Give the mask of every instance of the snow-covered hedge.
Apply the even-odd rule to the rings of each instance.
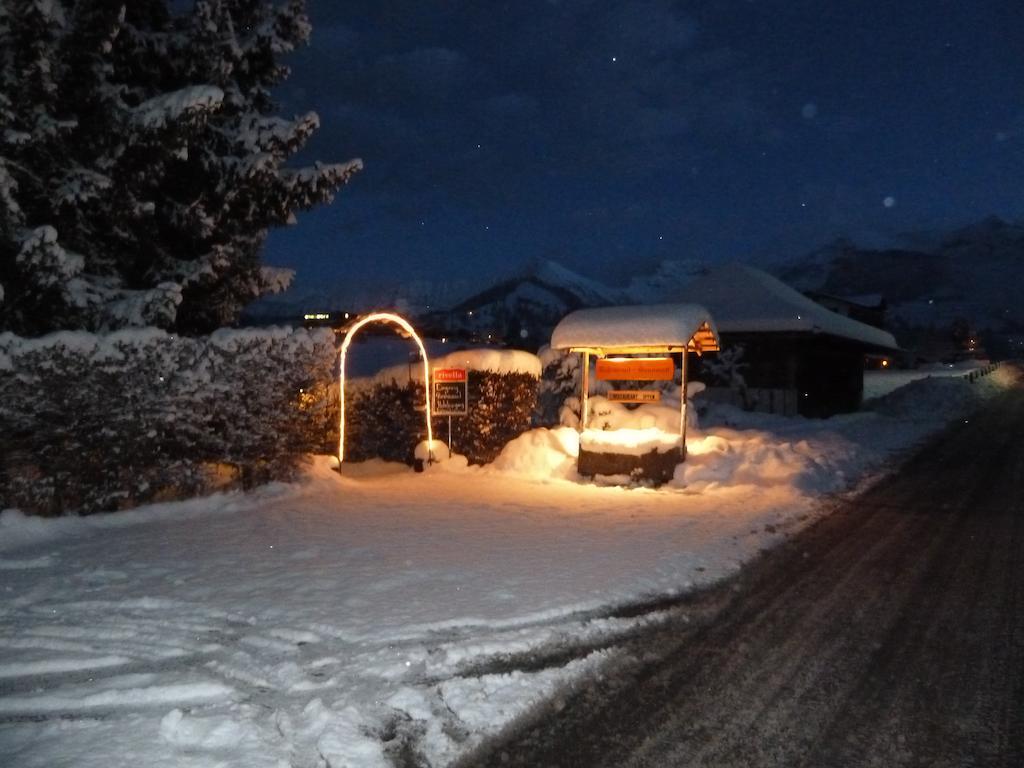
[[[51,514],[117,509],[147,501],[204,492],[216,487],[289,476],[302,453],[331,451],[337,438],[336,405],[330,393],[336,354],[331,332],[284,329],[224,330],[203,338],[184,338],[153,329],[133,329],[105,335],[65,331],[30,340],[0,333],[0,506]]]
[[[451,421],[453,449],[475,465],[492,462],[508,442],[530,429],[537,400],[541,364],[535,355],[515,350],[464,350],[431,361],[434,368],[462,367],[468,370],[469,413],[465,416],[454,416]],[[424,399],[420,367],[403,365],[387,369],[368,379],[353,381],[347,393],[352,405],[347,407],[346,456],[356,460],[378,457],[395,461],[412,462],[415,445],[427,437],[422,406]],[[447,441],[448,416],[434,417],[432,425],[435,439]]]
[[[543,368],[539,389],[537,410],[535,416],[536,426],[552,427],[560,425],[577,426],[580,413],[580,401],[578,396],[580,389],[580,354],[554,349],[546,345],[537,352]]]

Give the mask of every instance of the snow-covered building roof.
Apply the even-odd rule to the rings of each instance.
[[[669,304],[617,306],[583,309],[571,313],[562,319],[553,331],[551,345],[555,349],[579,349],[602,350],[633,348],[688,348],[700,352],[718,350],[717,332],[710,313],[701,304]]]
[[[802,332],[823,334],[856,341],[870,346],[895,350],[900,348],[891,333],[830,311],[764,271],[742,264],[732,264],[714,270],[682,287],[680,299],[700,302],[710,309],[720,332]]]

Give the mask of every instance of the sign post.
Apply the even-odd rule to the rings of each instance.
[[[468,373],[467,369],[452,368],[434,369],[432,380],[433,392],[433,411],[435,415],[443,415],[448,417],[448,440],[449,456],[452,452],[452,416],[464,416],[468,414]]]

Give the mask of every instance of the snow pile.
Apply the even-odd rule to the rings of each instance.
[[[693,490],[708,491],[721,485],[767,487],[784,486],[806,491],[829,492],[841,489],[846,483],[845,472],[838,465],[852,457],[858,447],[838,435],[832,436],[828,443],[818,440],[781,441],[773,433],[756,430],[734,430],[722,427],[705,436],[687,440],[687,461],[677,467],[673,484]]]
[[[664,387],[661,404],[642,404],[633,408],[622,403],[610,401],[602,395],[595,395],[589,398],[589,414],[587,426],[592,430],[640,430],[655,429],[668,433],[679,434],[681,413],[679,402],[679,385]],[[688,409],[688,426],[696,426],[696,412],[692,409]]]
[[[932,364],[913,369],[892,369],[865,371],[863,397],[865,403],[884,396],[916,380],[931,377],[939,378],[962,377],[982,367],[983,361],[964,361],[954,364]]]
[[[508,443],[488,469],[498,472],[518,474],[540,480],[555,479],[573,479],[576,475],[576,462],[580,445],[579,434],[575,429],[568,427],[560,427],[552,429],[540,428],[526,432]]]
[[[940,419],[953,417],[962,414],[978,404],[991,389],[1007,386],[1011,376],[1008,368],[999,368],[994,373],[971,382],[965,378],[963,370],[949,369],[954,374],[941,376],[932,375],[914,380],[867,404],[873,411],[892,417],[907,419]]]

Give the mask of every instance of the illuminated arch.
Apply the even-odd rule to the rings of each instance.
[[[339,467],[344,460],[345,424],[346,415],[345,402],[345,363],[348,348],[357,331],[371,322],[385,322],[397,325],[410,334],[418,346],[423,360],[424,392],[428,450],[432,453],[433,444],[431,418],[429,361],[425,347],[420,338],[408,321],[396,314],[380,312],[368,315],[362,318],[350,327],[342,344],[340,352],[339,377],[340,403],[339,434],[339,447],[338,451]]]

